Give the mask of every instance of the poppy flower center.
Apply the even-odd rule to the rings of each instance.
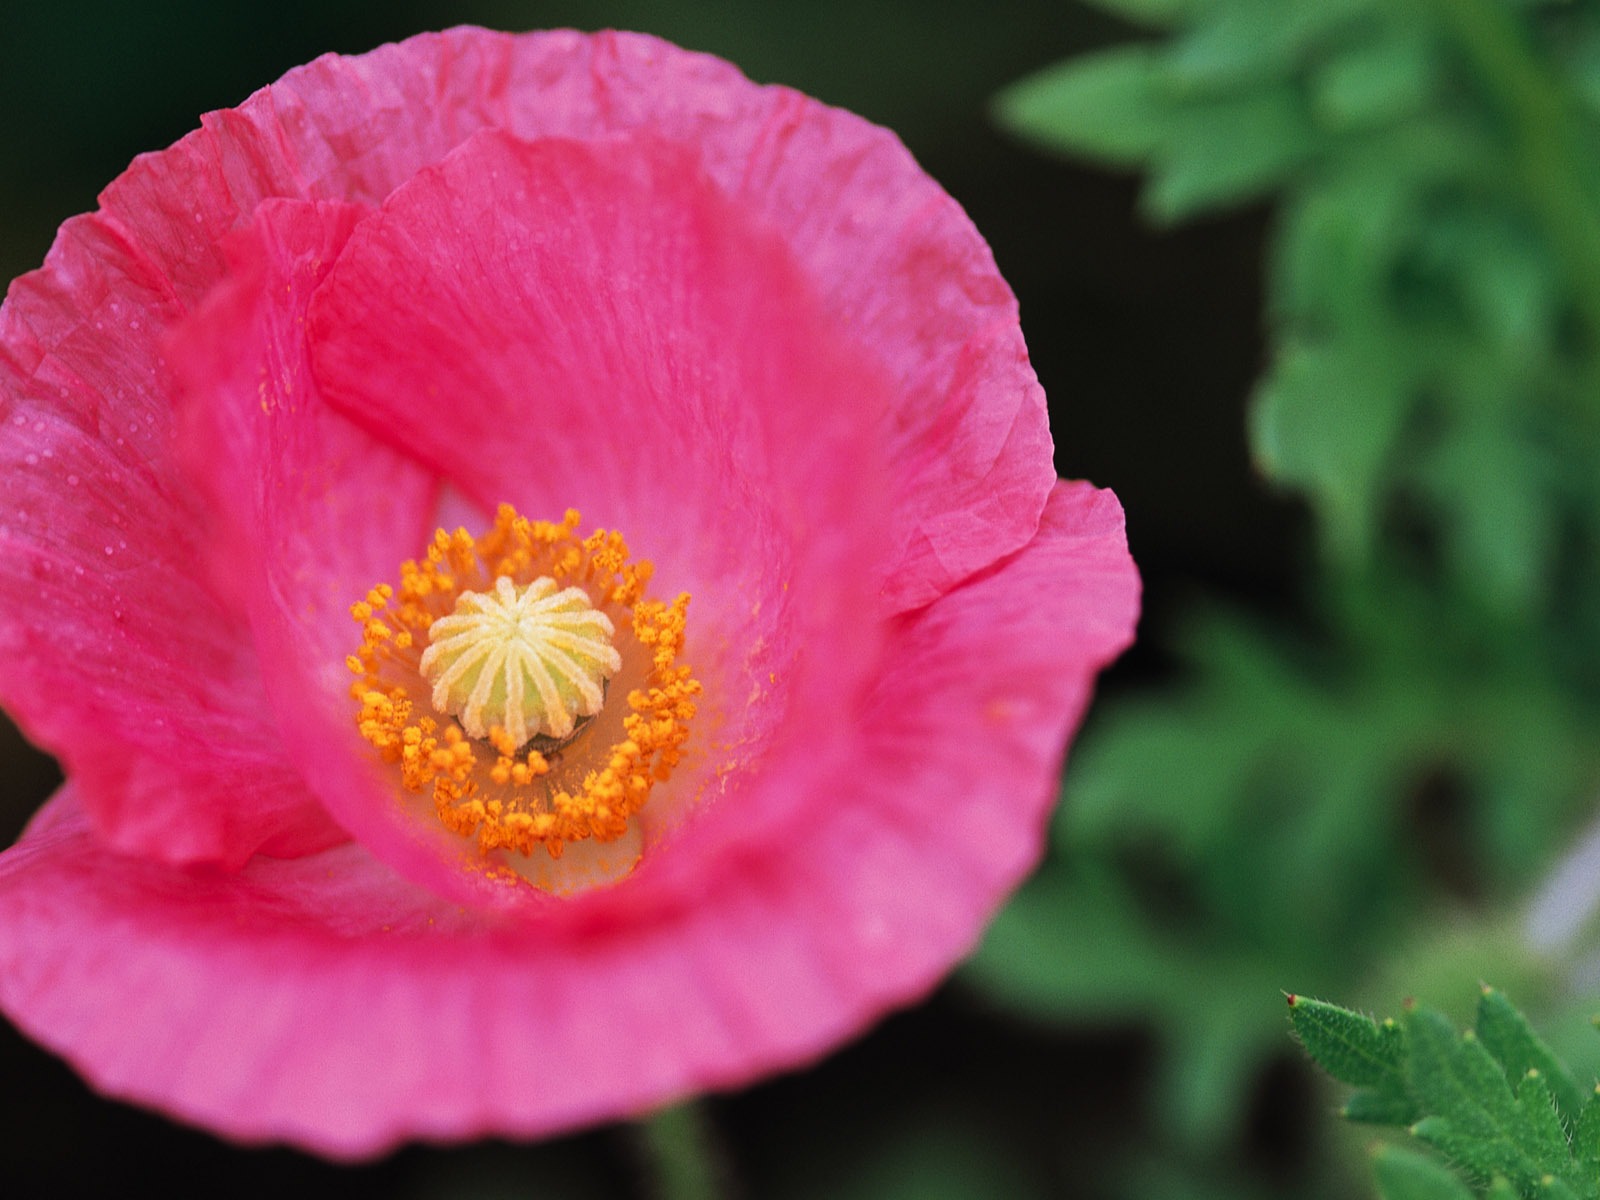
[[[402,563],[398,588],[381,583],[350,609],[362,630],[360,648],[349,659],[357,728],[397,775],[400,789],[430,798],[437,817],[448,829],[475,840],[484,852],[507,850],[559,858],[570,842],[615,842],[629,833],[629,821],[681,760],[701,686],[678,659],[684,644],[687,593],[669,604],[644,598],[652,564],[632,561],[622,535],[601,530],[579,538],[576,510],[557,523],[530,521],[503,504],[491,529],[476,539],[464,529],[437,531],[423,558]]]
[[[557,742],[571,737],[580,718],[591,718],[601,710],[606,680],[622,665],[611,639],[616,630],[608,617],[591,606],[588,595],[579,587],[560,589],[552,577],[541,576],[523,588],[505,575],[496,577],[493,592],[462,591],[451,614],[434,621],[427,632],[431,643],[420,656],[420,672],[432,686],[432,707],[457,718],[470,737],[485,738],[498,726],[520,747],[537,735]]]

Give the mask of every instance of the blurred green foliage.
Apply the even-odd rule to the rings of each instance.
[[[1164,225],[1250,202],[1274,204],[1267,293],[1268,357],[1247,430],[1258,469],[1309,507],[1318,537],[1300,598],[1303,620],[1290,623],[1203,601],[1172,639],[1176,676],[1102,706],[1074,759],[1047,866],[995,926],[966,976],[995,1001],[1050,1022],[1137,1022],[1158,1032],[1166,1065],[1160,1103],[1178,1154],[1215,1165],[1218,1142],[1239,1137],[1266,1065],[1282,1052],[1273,988],[1292,981],[1326,994],[1358,994],[1447,921],[1470,932],[1447,940],[1454,962],[1415,961],[1430,981],[1466,972],[1516,978],[1548,1010],[1574,1006],[1563,954],[1526,945],[1511,915],[1595,803],[1600,747],[1600,4],[1573,0],[1095,0],[1154,36],[1053,66],[1002,93],[995,109],[1005,126],[1038,145],[1145,172],[1144,213]],[[1380,1159],[1378,1172],[1391,1196],[1459,1195],[1401,1154]]]

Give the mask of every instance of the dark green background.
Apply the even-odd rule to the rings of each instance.
[[[1299,524],[1295,509],[1272,500],[1250,470],[1241,432],[1245,400],[1259,368],[1260,248],[1265,217],[1257,213],[1153,235],[1134,216],[1135,183],[1046,158],[1005,138],[987,118],[988,100],[1006,83],[1085,48],[1127,35],[1121,25],[1060,1],[978,5],[932,0],[807,5],[475,2],[471,3],[64,3],[8,4],[0,23],[0,265],[6,278],[38,265],[60,220],[93,206],[96,192],[138,152],[165,146],[195,126],[199,112],[232,105],[288,69],[325,51],[362,52],[384,41],[467,21],[512,30],[565,26],[635,28],[729,58],[757,81],[786,83],[891,127],[973,217],[1021,300],[1025,333],[1050,401],[1059,472],[1115,488],[1127,509],[1131,544],[1147,580],[1147,629],[1158,628],[1195,588],[1287,605]],[[1025,1027],[987,1010],[957,983],[821,1065],[714,1103],[729,1172],[744,1195],[1102,1195],[1096,1180],[1137,1149],[1149,1048],[1132,1028],[1064,1034]],[[92,1096],[66,1068],[4,1027],[0,1032],[0,1092],[10,1110],[0,1140],[0,1191],[18,1195],[119,1193],[137,1182],[242,1195],[328,1194],[354,1186],[402,1196],[564,1196],[648,1194],[638,1142],[625,1130],[605,1130],[536,1149],[491,1146],[445,1151],[411,1149],[353,1176],[288,1151],[237,1151],[203,1135]],[[1286,1040],[1284,1069],[1264,1080],[1255,1125],[1240,1148],[1270,1179],[1291,1165],[1305,1136],[1307,1081]],[[8,842],[54,783],[50,766],[17,745],[6,755],[0,822]],[[1166,671],[1149,650],[1133,653],[1107,686]]]

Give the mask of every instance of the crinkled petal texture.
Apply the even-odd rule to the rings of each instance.
[[[401,186],[370,215],[349,204],[270,201],[229,245],[237,269],[172,345],[188,396],[187,455],[227,526],[214,560],[231,568],[226,590],[244,595],[278,726],[295,761],[316,764],[312,784],[341,824],[397,868],[437,891],[475,905],[549,908],[548,897],[490,872],[472,844],[394,801],[394,783],[354,731],[346,658],[359,639],[348,606],[420,549],[440,479],[482,512],[504,502],[545,518],[576,505],[591,522],[619,530],[656,568],[660,592],[692,594],[692,662],[707,686],[706,735],[672,789],[698,801],[697,856],[768,830],[801,806],[830,762],[852,754],[846,715],[875,667],[881,636],[876,568],[885,552],[891,500],[882,484],[884,451],[860,413],[887,407],[888,385],[824,314],[780,240],[748,222],[676,146],[656,139],[528,140],[484,130]],[[546,920],[589,919],[564,902]],[[755,774],[769,781],[750,799]]]
[[[889,132],[782,87],[755,87],[727,63],[640,35],[562,32],[516,36],[462,28],[385,47],[360,58],[325,57],[288,75],[163,152],[142,156],[102,193],[100,212],[66,223],[42,270],[14,283],[0,317],[0,468],[7,483],[0,513],[0,703],[72,772],[98,828],[120,848],[169,861],[243,862],[252,852],[297,853],[338,837],[305,790],[268,712],[258,662],[237,636],[238,599],[213,595],[203,563],[205,500],[176,468],[170,374],[159,333],[190,310],[227,275],[226,244],[270,197],[375,205],[479,131],[499,128],[524,139],[654,137],[689,148],[699,172],[745,215],[776,230],[831,318],[870,350],[890,386],[893,403],[863,411],[890,459],[889,549],[870,569],[890,608],[916,607],[1031,538],[1053,479],[1045,404],[1022,343],[1015,302],[972,224]]]
[[[373,1153],[405,1137],[457,1138],[487,1131],[529,1135],[636,1111],[698,1089],[735,1084],[818,1054],[889,1006],[921,993],[970,947],[1000,896],[1035,859],[1064,735],[1086,702],[1093,669],[1128,635],[1134,593],[1115,500],[1084,485],[1062,485],[1026,549],[893,626],[890,655],[854,720],[859,754],[780,847],[755,848],[735,867],[704,875],[696,904],[532,930],[519,919],[484,919],[400,878],[355,845],[289,861],[258,858],[237,874],[120,858],[96,841],[69,784],[0,865],[0,999],[25,1029],[75,1062],[98,1085],[248,1140],[285,1138],[337,1156]]]
[[[1053,484],[1048,429],[1009,293],[968,221],[887,133],[784,89],[755,87],[726,64],[635,35],[500,35],[462,29],[303,68],[127,172],[0,309],[0,543],[0,700],[67,765],[70,783],[0,862],[0,1007],[99,1085],[245,1140],[286,1139],[339,1157],[373,1154],[404,1138],[547,1133],[802,1062],[938,980],[1037,856],[1063,748],[1099,671],[1130,639],[1139,593],[1115,499],[1084,484]],[[657,594],[691,593],[688,656],[706,689],[687,758],[640,816],[645,856],[626,881],[559,899],[515,881],[400,795],[355,729],[345,659],[359,635],[347,607],[419,551],[437,521],[484,518],[504,501],[536,519],[576,507],[655,563]]]

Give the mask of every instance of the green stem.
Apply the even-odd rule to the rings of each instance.
[[[1586,348],[1591,360],[1591,383],[1600,382],[1600,205],[1579,171],[1590,155],[1577,105],[1562,85],[1551,65],[1537,54],[1519,17],[1501,0],[1429,0],[1447,24],[1502,111],[1511,133],[1520,182],[1566,267],[1586,330]]]
[[[714,1200],[725,1193],[724,1180],[710,1120],[701,1106],[692,1100],[659,1111],[639,1123],[652,1173],[653,1195],[659,1200]]]

